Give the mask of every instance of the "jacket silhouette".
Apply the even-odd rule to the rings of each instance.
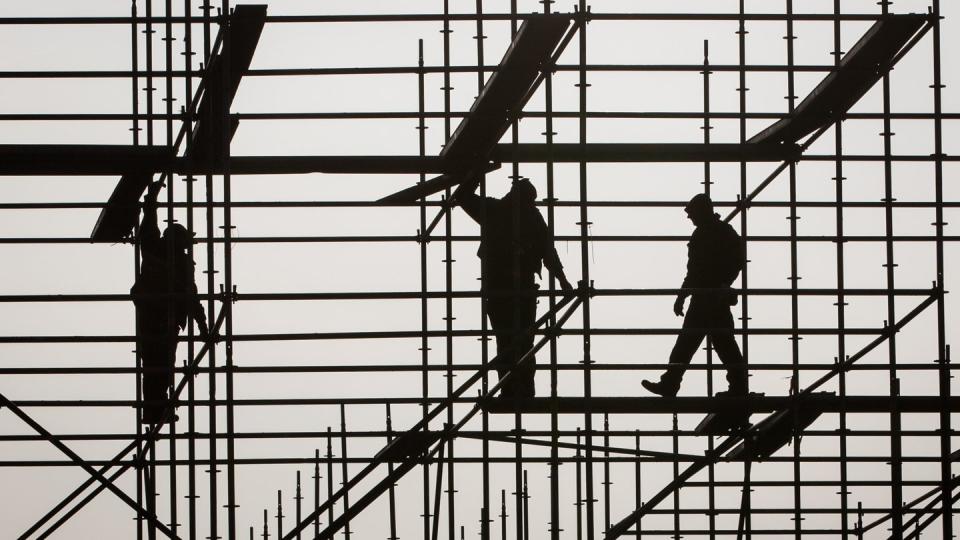
[[[697,226],[688,243],[687,273],[680,288],[714,289],[710,291],[694,292],[679,335],[671,353],[667,369],[658,382],[643,380],[643,386],[652,392],[664,396],[674,396],[678,391],[685,371],[705,337],[709,336],[718,356],[726,368],[729,395],[745,395],[748,390],[746,366],[733,333],[734,323],[730,308],[738,299],[729,289],[743,268],[744,254],[740,237],[731,226],[723,221],[714,212],[712,200],[704,194],[697,194],[685,208],[688,218]],[[675,301],[674,311],[677,316],[682,316],[687,292],[681,292]]]
[[[527,179],[514,182],[509,192],[502,199],[482,198],[472,193],[459,197],[459,204],[481,228],[481,241],[477,254],[482,262],[481,288],[483,300],[497,342],[497,354],[494,361],[501,379],[533,347],[536,316],[536,293],[539,288],[535,281],[535,275],[540,275],[544,266],[558,280],[563,290],[570,291],[572,287],[567,279],[555,248],[553,238],[542,216],[535,206],[536,190]],[[535,359],[531,358],[515,371],[501,388],[500,397],[527,398],[535,396]]]
[[[194,278],[195,265],[188,252],[192,237],[182,225],[174,223],[167,227],[161,237],[157,222],[157,195],[161,185],[158,181],[150,186],[143,202],[143,216],[140,226],[138,241],[141,257],[140,272],[131,290],[137,316],[137,347],[143,362],[143,392],[144,405],[142,423],[153,424],[160,422],[167,407],[168,391],[173,387],[175,358],[179,332],[193,320],[197,323],[201,336],[207,337],[208,331],[204,308],[197,297],[198,293]],[[172,413],[166,421],[174,419]]]

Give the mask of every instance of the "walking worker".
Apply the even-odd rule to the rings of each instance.
[[[727,370],[728,395],[746,395],[748,391],[746,364],[733,334],[734,324],[730,308],[737,303],[737,297],[729,288],[744,266],[744,253],[740,237],[733,228],[716,214],[711,200],[706,194],[698,194],[691,199],[685,208],[688,218],[696,227],[688,243],[687,274],[680,288],[708,289],[691,293],[681,290],[674,304],[674,311],[677,316],[684,316],[684,302],[688,295],[692,296],[680,333],[669,358],[669,365],[658,382],[643,380],[642,385],[649,391],[662,396],[676,396],[684,373],[705,336],[709,336],[718,355]]]
[[[137,326],[137,347],[143,362],[143,399],[145,403],[141,423],[155,424],[176,419],[172,412],[164,420],[164,413],[169,405],[167,393],[173,389],[175,358],[179,332],[192,320],[196,321],[201,337],[208,338],[208,330],[204,308],[200,302],[194,276],[195,264],[188,252],[193,238],[186,228],[176,223],[169,224],[161,237],[157,220],[157,196],[162,186],[161,182],[154,182],[149,187],[143,201],[143,215],[137,239],[141,257],[140,273],[131,291],[136,310]]]
[[[537,191],[529,180],[522,179],[513,181],[510,191],[500,199],[479,196],[471,193],[458,198],[460,205],[481,228],[481,241],[477,254],[482,262],[481,288],[484,305],[496,338],[497,354],[495,361],[501,380],[534,345],[534,326],[536,319],[536,293],[539,288],[534,279],[545,266],[566,293],[573,289],[566,277],[554,244],[553,236],[535,205]],[[501,388],[500,396],[504,398],[531,398],[535,396],[535,359],[531,358],[512,374]]]

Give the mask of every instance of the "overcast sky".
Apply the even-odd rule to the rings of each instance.
[[[240,293],[420,291],[417,208],[235,208],[232,279]],[[421,365],[420,339],[243,341],[258,334],[421,330],[419,300],[242,301],[234,305],[235,363],[240,367]],[[0,295],[126,293],[134,279],[134,249],[128,244],[86,244],[99,208],[0,209]],[[254,56],[251,68],[414,67],[422,38],[426,66],[444,65],[441,23],[268,23]],[[130,114],[131,78],[0,78],[0,144],[132,144],[130,120],[26,121],[15,115],[47,113]],[[592,207],[590,235],[677,235],[675,242],[593,240],[587,246],[590,275],[599,289],[675,288],[682,281],[689,224],[680,208]],[[418,90],[416,74],[271,77],[250,75],[242,81],[232,112],[417,112]],[[233,155],[417,155],[419,144],[416,118],[391,119],[243,120],[232,144]],[[737,21],[593,21],[588,27],[587,61],[594,64],[696,65],[703,61],[703,42],[708,39],[712,65],[738,64]],[[0,75],[24,70],[125,70],[131,67],[131,27],[123,24],[77,25],[0,24]],[[60,461],[65,457],[47,442],[0,442],[0,538],[17,537],[88,476],[70,466],[10,467],[15,460]],[[236,398],[421,397],[421,373],[391,370],[349,373],[242,373],[235,376]],[[637,73],[612,70],[589,75],[588,109],[607,112],[703,112],[703,79],[698,70]],[[133,336],[134,312],[129,300],[92,303],[1,302],[0,336]],[[417,182],[418,175],[233,176],[233,201],[370,201]],[[588,198],[595,201],[683,201],[703,189],[703,164],[591,164],[587,169]],[[271,538],[275,538],[277,490],[282,490],[286,530],[293,523],[295,471],[302,472],[306,507],[313,506],[312,464],[237,465],[237,528],[245,538],[250,525],[261,535],[263,509],[269,509]],[[132,407],[25,407],[34,418],[55,434],[114,434],[114,440],[67,443],[86,460],[107,460],[124,447],[136,424]],[[11,400],[134,400],[134,374],[4,374],[0,391]],[[132,337],[128,342],[70,344],[0,343],[0,369],[35,367],[134,368]],[[790,288],[789,209],[754,207],[748,217],[748,250],[750,288]],[[836,243],[836,211],[828,207],[799,209],[797,264],[801,288],[836,288]],[[896,358],[903,395],[933,395],[938,393],[936,311],[930,307],[896,337]],[[117,177],[3,177],[0,203],[104,203],[114,188]],[[590,305],[593,329],[676,329],[671,296],[596,297]],[[236,409],[237,433],[340,430],[337,406],[243,406]],[[632,119],[590,119],[589,142],[702,142],[702,120]],[[890,78],[892,112],[932,113],[932,34],[928,34],[897,66]],[[134,539],[134,513],[113,495],[103,493],[50,538]],[[666,362],[674,336],[614,334],[594,337],[591,357],[599,366]],[[375,13],[442,13],[442,1],[270,1],[268,15]],[[753,373],[752,390],[786,396],[794,356],[787,334],[749,338],[749,363],[782,366]],[[129,16],[129,1],[0,2],[0,17]],[[886,288],[885,243],[853,240],[844,245],[845,283],[850,288]],[[595,465],[596,531],[602,533],[605,509],[616,522],[635,507],[634,463],[613,464],[611,498],[603,497],[603,466]],[[895,288],[927,289],[937,280],[934,243],[896,242]],[[593,13],[737,12],[736,0],[629,1],[596,0]],[[481,498],[479,464],[456,465],[455,526],[469,538],[478,538]],[[943,2],[943,112],[960,113],[960,71],[951,53],[959,48],[957,3]],[[870,458],[848,465],[850,481],[889,479],[890,437],[852,436],[847,454]],[[747,64],[774,65],[786,62],[785,22],[750,21],[746,40]],[[833,64],[833,22],[796,22],[795,64],[821,67]],[[891,191],[896,201],[931,202],[935,195],[932,163],[893,162]],[[884,198],[884,166],[880,161],[844,161],[844,199],[875,203]],[[236,441],[237,458],[311,458],[326,439],[306,437]],[[752,70],[747,77],[749,112],[786,113],[787,74]],[[866,356],[846,380],[849,395],[890,395],[886,366],[892,350],[885,344]],[[828,371],[838,354],[836,334],[803,335],[797,359],[802,366],[801,388]],[[423,474],[419,468],[398,483],[399,537],[422,536]],[[808,161],[796,166],[798,201],[835,201],[834,161]],[[894,120],[891,152],[905,157],[934,153],[934,122],[927,120]],[[903,455],[938,457],[937,415],[904,415]],[[529,464],[530,537],[546,537],[550,515],[548,466]],[[602,369],[593,373],[593,396],[647,396],[638,382],[655,371]],[[847,120],[843,125],[844,152],[853,155],[882,155],[881,120]],[[750,298],[750,327],[783,329],[792,325],[789,295]],[[886,297],[847,297],[846,327],[879,331],[887,319]],[[474,239],[453,244],[453,290],[477,291],[479,270]],[[799,299],[800,328],[836,329],[836,296],[806,296]],[[737,72],[717,70],[711,77],[710,110],[731,114],[739,110]],[[724,215],[740,191],[740,164],[712,164],[712,191]],[[885,234],[884,208],[845,209],[846,234],[877,237]],[[574,464],[560,466],[561,537],[576,538]],[[896,208],[894,234],[932,237],[933,208]],[[476,65],[475,21],[452,23],[451,65]],[[930,460],[904,465],[904,499],[910,501],[939,479],[939,464]],[[514,464],[491,465],[491,514],[499,515],[500,491],[507,491],[510,532],[513,527]],[[350,526],[356,538],[386,538],[386,498],[381,498]],[[577,72],[562,69],[553,76],[553,110],[578,111]],[[510,43],[510,24],[485,22],[484,63],[496,65]],[[669,430],[671,415],[614,415],[609,420],[612,430]],[[384,406],[347,406],[347,428],[356,431],[384,429]],[[478,92],[477,74],[464,72],[452,75],[451,109],[466,112]],[[579,165],[555,166],[555,192],[561,202],[580,199]],[[427,246],[427,281],[431,291],[445,290],[444,244],[436,240]],[[890,508],[890,490],[862,485],[849,487],[851,507]],[[754,508],[792,509],[792,487],[755,487]],[[739,487],[716,489],[720,529],[736,529]],[[481,308],[477,299],[458,299],[452,304],[455,330],[479,329]],[[641,495],[646,500],[672,479],[671,464],[643,464]],[[584,276],[580,242],[561,238],[556,246],[572,282]],[[802,488],[803,506],[839,508],[836,484]],[[198,537],[208,536],[208,466],[197,467]],[[558,363],[574,367],[585,358],[582,338],[575,335],[558,339]],[[803,439],[804,456],[837,457],[840,439],[823,435]],[[477,365],[482,353],[475,336],[454,339],[453,363]],[[799,466],[801,480],[837,481],[839,464],[811,462]],[[555,231],[560,238],[580,234],[578,208],[556,208]],[[793,464],[773,461],[753,467],[757,480],[794,480]],[[426,111],[443,112],[442,74],[425,77]],[[566,369],[559,375],[559,396],[583,396],[583,372]],[[180,535],[187,538],[187,467],[180,467],[177,480]],[[446,138],[443,119],[427,120],[426,153],[438,154]],[[527,117],[519,126],[520,142],[544,142],[545,120]],[[850,430],[888,429],[889,415],[849,415]],[[714,120],[713,142],[739,142],[737,120]],[[847,51],[870,26],[867,20],[841,24],[841,46]],[[960,154],[960,122],[943,122],[943,152]],[[556,142],[579,142],[578,121],[568,118],[555,120]],[[419,405],[394,406],[394,429],[402,430],[419,420]],[[796,72],[796,94],[803,98],[826,74],[814,69]],[[261,237],[324,237],[357,236],[350,242],[243,242]],[[9,411],[0,409],[0,436],[33,433]],[[690,371],[680,395],[697,396],[707,393],[705,370]],[[370,456],[380,450],[382,439],[350,438],[350,457]],[[509,188],[509,164],[487,176],[486,192],[498,196]],[[788,174],[781,174],[757,201],[788,201]],[[756,514],[755,529],[791,528],[790,514]],[[944,166],[944,200],[960,200],[956,163]],[[795,0],[795,12],[832,14],[834,0]],[[478,227],[458,209],[451,215],[453,235],[476,236]],[[707,489],[695,486],[681,491],[682,508],[704,508]],[[526,163],[519,168],[546,197],[546,166]],[[778,164],[758,163],[747,166],[748,188],[758,185]],[[873,0],[843,0],[844,13],[875,14],[880,9]],[[783,13],[786,1],[746,1],[749,13]],[[169,468],[161,470],[160,519],[169,523]],[[743,466],[729,462],[715,467],[717,481],[742,480]],[[879,84],[852,111],[883,112]],[[442,366],[448,360],[444,338],[430,340],[429,363]],[[951,287],[960,252],[952,242],[945,249],[947,289]],[[894,13],[927,12],[929,1],[901,0],[890,6]],[[429,302],[429,329],[445,328],[443,300]],[[182,69],[184,25],[173,26],[174,68]],[[226,467],[220,467],[220,535],[226,535]],[[838,516],[809,514],[804,527],[838,528]],[[957,301],[947,295],[947,343],[955,339]],[[807,153],[832,155],[835,133],[830,129]],[[674,451],[671,436],[643,438],[643,449]],[[702,455],[707,439],[681,438],[678,452]],[[896,301],[897,319],[919,305],[923,296],[900,296]],[[445,374],[436,370],[428,377],[431,396],[446,395]],[[163,26],[154,35],[154,68],[164,69]],[[878,334],[848,336],[846,354],[854,354]],[[456,456],[479,456],[480,444],[462,439],[456,442]],[[533,414],[523,420],[527,430],[549,429],[549,416]],[[561,56],[560,66],[574,66],[580,54],[576,38]],[[825,413],[810,429],[836,430],[838,415]],[[510,1],[483,1],[485,13],[509,13]],[[165,111],[164,81],[156,79],[153,109]],[[206,250],[197,245],[198,281],[205,288]],[[490,416],[491,430],[513,429],[513,417]],[[945,235],[956,235],[960,214],[947,209]],[[645,528],[670,529],[672,516],[645,519]],[[475,13],[475,1],[452,0],[453,13]],[[224,253],[215,249],[216,291],[223,280]],[[561,416],[561,429],[583,427],[583,415]],[[706,528],[706,516],[684,515],[684,528]],[[152,137],[158,145],[167,141],[166,122],[156,121]],[[492,456],[513,457],[513,445],[492,443]],[[550,395],[549,373],[537,375],[538,396]],[[774,121],[760,118],[747,123],[747,138]],[[174,111],[185,102],[183,80],[175,80]],[[541,2],[519,0],[519,13],[543,11]],[[133,496],[136,476],[128,472],[117,484]],[[633,436],[610,438],[609,446],[633,448]],[[194,211],[194,228],[206,236],[205,212]],[[207,399],[208,377],[197,377],[197,399]],[[544,111],[542,88],[525,110]],[[447,536],[447,500],[443,495],[440,536]],[[148,98],[141,78],[136,96],[142,113]],[[699,415],[680,415],[680,428],[696,426]],[[194,26],[194,49],[201,59],[201,25]],[[207,412],[197,409],[198,430],[207,433]],[[145,36],[140,32],[138,66],[145,66]],[[176,200],[183,200],[187,182],[175,178]],[[714,390],[725,388],[722,370],[713,375]],[[527,447],[524,455],[549,456],[545,448]],[[206,440],[197,444],[198,459],[210,455]],[[217,177],[212,198],[222,200],[222,178]],[[571,12],[572,2],[559,2],[554,11]],[[186,459],[187,444],[177,444],[177,459]],[[583,328],[580,312],[567,326]],[[170,456],[166,440],[157,458]],[[869,538],[887,538],[882,526]],[[186,430],[184,407],[177,431]],[[17,238],[58,239],[18,243]],[[149,127],[140,121],[142,144]],[[224,223],[219,208],[213,226]],[[792,446],[775,455],[793,456]]]

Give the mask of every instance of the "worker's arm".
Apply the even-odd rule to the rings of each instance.
[[[566,276],[554,243],[554,238],[539,212],[537,212],[543,233],[543,244],[540,249],[543,254],[543,264],[554,278],[557,279],[563,291],[570,292],[573,288]]]
[[[473,220],[482,226],[486,219],[488,212],[489,198],[485,198],[471,192],[465,192],[457,196],[456,201]]]
[[[162,185],[160,182],[153,182],[149,186],[142,205],[143,216],[140,224],[139,235],[139,241],[141,252],[148,253],[159,257],[162,256],[161,238],[157,218],[157,198]]]
[[[701,236],[702,232],[699,229],[694,231],[688,244],[688,248],[687,269],[685,277],[681,285],[681,289],[694,288],[702,286],[704,273],[710,269],[705,268],[703,250],[707,248],[704,244]],[[685,291],[681,291],[676,298],[674,305],[674,313],[678,316],[683,316],[683,312],[685,299],[690,295]]]
[[[200,300],[196,298],[199,294],[195,281],[191,286],[194,299],[191,311],[191,315],[196,323],[201,336],[205,339],[209,337],[209,330],[205,310]]]

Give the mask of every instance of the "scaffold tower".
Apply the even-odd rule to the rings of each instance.
[[[938,0],[650,0],[349,1],[345,2],[155,0],[58,2],[0,6],[0,96],[0,322],[0,538],[232,539],[550,540],[811,538],[880,539],[956,538],[960,439],[950,350],[959,306],[949,289],[959,255],[960,189],[960,66],[950,58],[960,45],[960,4]],[[724,392],[723,348],[705,339],[677,396],[655,396],[640,385],[662,371],[683,328],[672,307],[678,295],[722,293],[682,285],[692,229],[683,211],[696,194],[706,194],[742,241],[742,270],[733,286],[734,334],[748,367],[750,393]],[[480,228],[461,208],[468,197],[501,197],[519,180],[527,180],[571,282],[544,271],[535,292],[534,343],[506,365],[490,320]],[[160,228],[179,223],[189,234],[203,322],[187,322],[179,336],[170,399],[160,404],[164,421],[146,423],[148,365],[131,287],[142,275],[140,217],[145,193],[160,187]],[[537,397],[507,397],[505,387],[533,368]]]

